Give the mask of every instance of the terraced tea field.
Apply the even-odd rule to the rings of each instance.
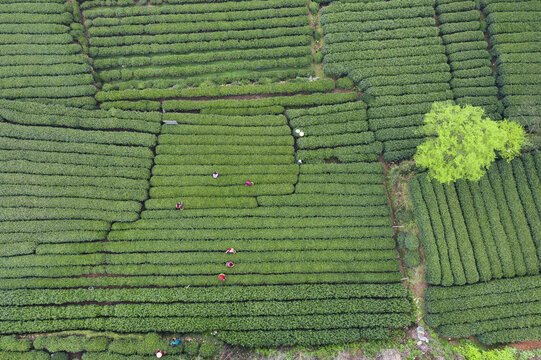
[[[403,0],[383,1],[341,0],[328,4],[304,0],[172,1],[94,0],[78,2],[0,0],[0,333],[17,335],[72,330],[112,331],[120,333],[211,334],[228,343],[252,347],[331,344],[388,337],[390,329],[409,327],[413,318],[403,280],[405,273],[397,248],[385,180],[387,162],[411,158],[423,138],[417,131],[433,102],[445,100],[482,106],[492,119],[510,118],[532,127],[538,104],[540,1],[469,1]],[[426,261],[428,323],[447,337],[477,336],[488,344],[539,338],[539,262],[541,258],[541,157],[534,151],[509,164],[499,162],[479,184],[460,182],[455,187],[428,182],[423,174],[409,181]],[[84,352],[83,359],[123,359],[134,354],[151,356],[150,345],[99,341],[74,345],[69,352]],[[0,358],[31,349],[22,343],[0,346]],[[35,342],[30,356],[43,357],[61,348]]]

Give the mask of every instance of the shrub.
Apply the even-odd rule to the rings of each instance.
[[[354,84],[352,80],[348,78],[339,78],[336,82],[336,87],[339,89],[349,90],[353,88]]]
[[[420,265],[420,256],[418,250],[410,250],[408,249],[405,254],[404,258],[406,263],[408,267],[412,268],[416,267]]]
[[[198,354],[200,345],[199,342],[192,340],[193,341],[189,341],[185,342],[184,348],[184,352],[189,355],[191,356],[195,356]]]
[[[317,15],[319,11],[319,4],[313,1],[309,3],[309,9],[311,14],[313,15]]]
[[[405,237],[404,244],[407,249],[412,250],[417,250],[419,246],[419,241],[418,236],[412,233],[407,233],[407,234]]]
[[[0,339],[0,349],[3,351],[21,352],[25,352],[30,350],[30,342],[26,339],[16,339],[15,337],[11,336],[2,336]]]
[[[199,354],[202,358],[207,359],[212,359],[216,357],[219,352],[220,349],[218,345],[210,342],[206,342],[202,343],[199,350]]]
[[[85,345],[85,350],[90,352],[94,352],[103,351],[107,350],[109,342],[109,339],[105,337],[96,337],[88,339]]]

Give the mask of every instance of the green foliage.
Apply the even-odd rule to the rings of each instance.
[[[313,59],[314,63],[318,64],[322,63],[323,59],[323,53],[318,51],[313,55]]]
[[[107,350],[109,343],[109,339],[106,337],[96,337],[88,339],[85,345],[85,350],[89,352],[94,352],[103,351]]]
[[[15,337],[11,336],[2,336],[0,339],[0,349],[3,351],[21,352],[25,352],[30,350],[30,342],[26,339],[16,339]]]
[[[415,158],[418,164],[429,169],[429,176],[443,183],[453,182],[459,179],[479,180],[496,157],[496,151],[509,161],[518,154],[519,149],[525,141],[524,130],[520,125],[506,121],[497,123],[483,117],[484,110],[467,105],[463,107],[446,103],[434,103],[431,111],[425,115],[425,124],[421,129],[422,133],[428,136],[435,136],[419,146]]]
[[[407,233],[405,237],[404,244],[407,249],[415,251],[418,249],[419,245],[419,240],[416,234],[411,233]]]
[[[352,80],[348,78],[339,78],[336,82],[336,87],[339,89],[349,90],[353,88],[354,84]]]
[[[315,2],[310,2],[309,5],[309,9],[311,14],[313,15],[317,15],[319,11],[319,4]]]
[[[200,356],[205,359],[211,359],[215,358],[218,354],[220,349],[218,345],[208,341],[202,343],[199,349],[199,356]]]
[[[431,284],[441,284],[442,275],[437,246],[429,218],[428,211],[422,197],[420,185],[418,179],[413,177],[408,181],[408,185],[410,192],[415,212],[416,221],[419,228],[421,241],[422,245],[425,250],[426,258],[426,280]]]
[[[200,346],[199,342],[195,341],[188,341],[184,346],[184,352],[188,355],[192,356],[196,356],[199,352],[199,348]],[[206,351],[205,348],[204,351]]]
[[[408,267],[413,268],[419,266],[420,262],[420,256],[418,250],[408,250],[405,252],[405,256],[404,258],[406,263]]]

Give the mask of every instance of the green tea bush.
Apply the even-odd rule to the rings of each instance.
[[[188,355],[192,356],[196,356],[199,352],[200,345],[199,342],[195,341],[189,341],[184,343],[184,352]],[[203,349],[205,351],[209,351],[204,349]]]
[[[209,342],[203,342],[200,347],[199,350],[199,356],[200,356],[205,359],[211,359],[215,358],[218,354],[220,350],[219,346],[216,344]]]
[[[0,348],[2,351],[21,352],[25,352],[30,350],[30,342],[26,339],[18,339],[12,336],[2,336],[0,339]]]
[[[418,250],[407,250],[404,258],[406,263],[408,267],[413,268],[419,266],[420,262],[420,258]]]

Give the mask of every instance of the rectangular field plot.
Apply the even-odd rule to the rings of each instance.
[[[171,100],[166,106],[182,108],[199,105],[211,113],[140,113],[117,110],[84,112],[75,124],[69,109],[34,105],[34,115],[18,103],[6,102],[0,114],[11,121],[4,124],[9,169],[1,178],[14,184],[1,186],[4,241],[0,261],[0,331],[13,334],[83,329],[102,331],[200,333],[217,330],[219,338],[229,343],[250,346],[310,345],[346,342],[361,338],[386,339],[389,329],[409,326],[411,316],[401,273],[383,181],[383,163],[355,161],[375,157],[373,133],[367,130],[365,103],[357,102],[354,92],[232,101]],[[291,119],[260,106],[243,107],[264,110],[262,115],[226,115],[213,112],[242,109],[243,102],[258,104],[270,99],[270,106],[290,106]],[[93,124],[106,130],[111,126],[137,131],[110,132],[85,129]],[[333,148],[319,148],[319,143],[338,141]],[[290,121],[306,131],[306,137],[295,132]],[[337,156],[336,163],[325,163],[327,156]],[[72,124],[76,129],[53,127],[59,124]],[[153,134],[158,126],[159,136],[140,132],[143,127]],[[306,160],[297,159],[296,143]],[[175,121],[175,125],[160,125],[160,120]],[[312,104],[322,105],[305,110],[298,108]],[[58,175],[57,161],[66,175]],[[73,194],[90,198],[65,198]],[[49,152],[35,153],[40,146]],[[343,147],[343,153],[329,153]],[[58,153],[65,148],[74,153]],[[184,210],[175,208],[180,201]],[[84,222],[72,220],[80,216]]]
[[[478,182],[459,181],[454,185],[442,185],[434,181],[430,181],[423,175],[410,179],[409,184],[426,259],[426,280],[432,285],[426,293],[427,322],[438,330],[443,336],[455,338],[475,335],[485,344],[505,343],[539,339],[541,310],[539,288],[541,284],[539,275],[541,254],[541,158],[538,152],[529,154],[525,154],[509,163],[501,160],[491,165],[487,174]]]
[[[432,286],[426,292],[427,323],[436,328],[443,336],[455,338],[476,335],[482,343],[490,345],[540,339],[541,333],[541,275],[495,280],[488,282],[471,285],[450,287]]]
[[[112,223],[116,221],[135,221],[148,194],[148,179],[154,156],[150,148],[155,145],[156,137],[152,134],[140,132],[110,131],[121,129],[157,130],[159,122],[152,121],[148,114],[117,112],[117,118],[105,111],[68,108],[62,106],[0,100],[0,153],[2,159],[0,169],[0,239],[4,256],[32,254],[39,243],[72,242],[104,239]],[[3,257],[4,268],[11,261],[25,263],[24,259],[16,257],[9,260]]]
[[[368,105],[368,121],[376,140],[383,142],[385,160],[392,161],[409,158],[414,154],[416,146],[423,140],[414,132],[422,122],[424,113],[428,112],[433,102],[454,99],[450,86],[451,75],[445,46],[435,20],[435,0],[415,0],[409,1],[334,2],[322,9],[321,22],[325,36],[324,57],[324,72],[330,76],[346,76],[353,80],[364,93],[363,99]]]
[[[504,117],[532,127],[536,126],[531,122],[538,117],[541,112],[541,59],[541,44],[539,40],[541,35],[541,4],[537,1],[525,1],[485,0],[483,11],[486,17],[492,50],[492,55],[496,58],[497,72],[497,81],[505,108]]]
[[[0,6],[0,99],[20,99],[87,108],[95,108],[96,102],[93,97],[96,92],[90,66],[85,61],[80,44],[75,43],[70,26],[74,25],[71,3],[55,0],[34,3],[22,1],[2,2]]]
[[[225,84],[240,80],[255,81],[265,77],[274,80],[310,75],[312,59],[311,45],[313,28],[309,26],[307,0],[270,0],[266,1],[224,1],[210,3],[203,1],[174,1],[166,3],[138,6],[133,2],[107,3],[103,1],[86,1],[81,5],[90,42],[90,53],[94,60],[94,67],[105,84],[103,88],[105,92],[115,90],[176,87],[180,89],[210,81],[219,84]]]
[[[430,284],[453,285],[469,284],[499,278],[539,274],[541,254],[541,193],[539,152],[521,156],[510,163],[499,161],[490,167],[487,174],[478,182],[459,181],[454,185],[441,185],[434,180],[430,183],[424,175],[411,179],[409,183],[420,232],[427,259],[427,280]]]

